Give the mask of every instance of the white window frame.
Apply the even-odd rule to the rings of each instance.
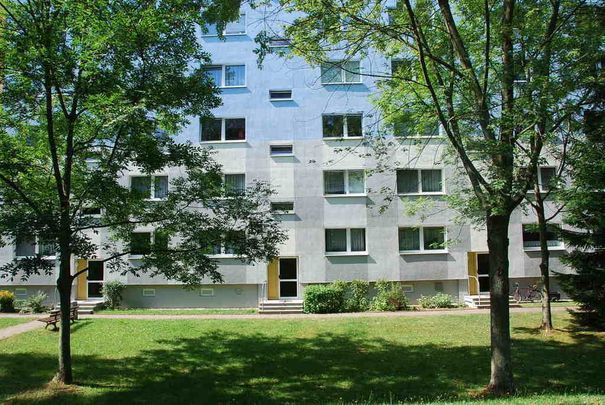
[[[324,77],[325,77],[322,73],[322,66],[320,66],[320,74],[321,84],[325,86],[328,85],[338,85],[359,84],[363,84],[361,64],[361,60],[334,60],[321,64],[324,65],[330,65],[330,67],[334,67],[339,69],[340,73],[341,81],[337,82],[324,82]],[[359,71],[357,74],[359,75],[359,81],[346,81],[346,73],[351,73],[342,68],[342,64],[347,62],[357,62]]]
[[[323,177],[324,197],[330,197],[328,198],[339,197],[362,197],[367,196],[367,186],[366,182],[367,178],[365,171],[365,169],[345,169],[341,170],[323,170]],[[328,194],[325,189],[325,174],[328,172],[344,172],[344,184],[345,194]],[[364,193],[350,193],[349,190],[350,187],[349,182],[349,171],[361,171],[363,174],[363,185]]]
[[[230,22],[227,23],[224,28],[222,32],[222,36],[228,37],[231,36],[238,36],[247,35],[247,13],[245,12],[240,12],[239,17],[244,17],[244,31],[242,32],[232,33],[228,33],[226,32],[227,28],[227,26]],[[218,37],[218,33],[202,33],[202,37]],[[216,32],[216,25],[214,25],[215,30]]]
[[[448,239],[448,230],[446,225],[437,225],[415,226],[408,226],[404,225],[397,228],[397,241],[399,247],[399,231],[402,229],[419,229],[419,250],[399,250],[400,255],[427,254],[446,254],[450,252],[447,247]],[[442,249],[424,249],[424,228],[443,228],[444,242],[446,247]]]
[[[292,101],[293,99],[293,90],[291,89],[269,89],[269,100],[273,102],[288,101]],[[271,92],[290,92],[290,97],[288,98],[272,98],[271,96]]]
[[[239,116],[235,117],[212,117],[212,119],[221,119],[221,140],[202,140],[202,136],[203,126],[202,120],[200,117],[200,131],[199,135],[200,143],[204,144],[221,143],[243,143],[247,142],[248,136],[248,121],[245,117]],[[226,140],[226,120],[231,120],[233,119],[244,119],[244,128],[245,138],[241,140]]]
[[[355,139],[361,139],[365,136],[364,125],[364,116],[363,112],[358,112],[356,113],[334,113],[322,114],[322,139],[327,140]],[[343,137],[333,136],[328,137],[324,136],[324,127],[323,118],[327,116],[341,116],[343,119]],[[348,136],[348,117],[351,116],[355,117],[358,116],[361,118],[361,136]]]
[[[220,245],[220,253],[216,254],[211,253],[206,255],[210,258],[214,258],[218,259],[225,258],[229,259],[230,258],[234,258],[243,257],[233,253],[226,253],[226,244],[224,238],[224,234],[221,238]]]
[[[271,143],[269,146],[269,153],[271,157],[290,157],[294,156],[294,147],[293,143]],[[284,146],[288,146],[292,148],[292,153],[274,154],[272,152],[273,147],[286,147]]]
[[[554,171],[554,175],[556,178],[557,172],[556,174],[557,168],[554,166],[546,165],[548,166],[539,166],[537,172],[538,181],[540,192],[547,192],[552,191],[552,189],[548,190],[543,188],[542,173],[542,169],[553,169]]]
[[[324,228],[324,252],[325,256],[368,256],[368,236],[367,227],[357,227],[353,226],[348,228],[336,227]],[[346,244],[347,250],[339,252],[330,252],[326,251],[326,230],[346,230]],[[364,229],[365,243],[365,251],[351,251],[351,229]]]
[[[247,177],[245,172],[232,172],[234,173],[228,172],[230,173],[223,173],[222,176],[222,183],[224,187],[226,184],[226,176],[243,175],[244,177],[244,188],[243,192],[245,192],[247,188],[248,183],[247,182]]]
[[[156,295],[156,289],[154,288],[143,288],[142,291],[142,296],[145,297],[155,297]]]
[[[428,168],[400,168],[396,170],[396,187],[397,185],[397,171],[402,170],[413,170],[417,172],[417,176],[418,184],[420,191],[416,192],[409,193],[401,192],[397,189],[397,194],[400,196],[406,196],[429,195],[446,195],[444,172],[443,168],[437,167],[432,167]],[[441,184],[442,190],[438,192],[426,192],[422,191],[422,179],[421,174],[422,170],[439,170],[441,173]]]
[[[27,296],[27,288],[25,287],[16,287],[14,290],[15,296],[20,297]]]
[[[131,232],[131,234],[136,233],[149,233],[150,235],[150,247],[151,245],[152,247],[155,242],[156,233],[157,229],[153,229],[155,230],[136,230]],[[131,259],[140,259],[144,256],[146,255],[142,254],[133,254],[129,253],[128,258]],[[170,241],[167,242],[170,243]]]
[[[34,241],[34,256],[35,256],[39,255],[40,251],[40,238],[35,236]],[[55,253],[54,255],[46,256],[41,256],[42,259],[47,260],[56,260],[57,258],[57,253],[55,249]],[[17,245],[15,242],[14,249],[14,257],[18,259],[26,258],[27,257],[32,257],[30,256],[23,256],[17,255]]]
[[[155,177],[166,177],[168,182],[168,194],[170,190],[170,179],[168,174],[160,173],[159,174],[149,175],[139,174],[129,175],[129,189],[132,193],[132,178],[143,178],[150,177],[150,194],[148,198],[145,198],[146,201],[165,201],[168,197],[160,198],[155,198]]]
[[[521,240],[524,251],[528,252],[537,251],[541,250],[540,246],[525,246],[525,241],[523,237],[524,231],[524,227],[530,225],[537,226],[537,223],[529,222],[524,222],[521,226]],[[555,251],[566,250],[566,247],[564,241],[560,239],[554,240],[547,240],[547,246],[549,251]],[[562,225],[561,223],[552,223],[551,226],[558,226],[560,229]],[[548,242],[558,242],[558,245],[548,245]]]
[[[269,204],[271,204],[271,211],[276,215],[291,215],[295,213],[295,202],[293,201],[273,201]],[[272,206],[275,202],[275,204],[292,203],[292,210],[282,211],[274,211]]]
[[[238,88],[247,88],[247,67],[245,63],[226,63],[224,64],[218,64],[206,65],[203,67],[204,69],[209,68],[216,68],[221,67],[221,83],[217,83],[218,87],[223,89]],[[244,85],[233,85],[229,86],[225,84],[226,82],[226,68],[233,66],[244,66]]]
[[[200,287],[199,295],[202,297],[214,297],[214,288],[206,287],[202,287],[201,289]]]

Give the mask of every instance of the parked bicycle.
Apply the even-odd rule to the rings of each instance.
[[[520,288],[519,283],[515,283],[515,290],[513,296],[514,300],[518,303],[522,301],[527,302],[542,301],[542,293],[538,288],[536,284],[529,286],[526,288]]]

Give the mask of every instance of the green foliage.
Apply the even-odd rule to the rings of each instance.
[[[393,281],[380,280],[376,282],[375,287],[377,293],[371,302],[370,309],[374,311],[391,311],[408,310],[408,301],[403,290],[401,283]]]
[[[370,305],[368,296],[369,292],[369,282],[362,280],[354,280],[347,284],[347,289],[345,301],[345,308],[346,312],[363,312],[369,310]]]
[[[125,284],[118,280],[112,280],[104,283],[102,289],[102,293],[105,300],[106,305],[111,309],[116,309],[120,305],[122,298],[122,294],[126,287]]]
[[[0,293],[0,312],[14,312],[15,310],[15,295],[13,292],[6,290],[1,290]]]
[[[454,302],[452,297],[448,294],[442,293],[438,293],[433,296],[422,296],[417,300],[422,308],[432,309],[435,308],[450,308],[458,306]]]
[[[33,313],[31,314],[47,312],[48,307],[44,303],[48,296],[43,292],[39,291],[35,294],[30,296],[25,300],[23,302],[20,308],[20,312],[27,313]]]
[[[575,274],[559,274],[562,289],[575,301],[579,303],[580,310],[574,315],[579,325],[605,330],[605,159],[605,122],[604,113],[587,114],[586,137],[575,141],[570,153],[570,160],[572,180],[572,187],[561,195],[566,205],[565,223],[574,228],[562,230],[562,236],[568,246],[574,249],[561,260],[574,269]],[[605,101],[600,99],[601,106]]]
[[[304,313],[336,313],[343,312],[345,303],[344,290],[341,284],[336,284],[319,284],[306,286],[304,290]]]

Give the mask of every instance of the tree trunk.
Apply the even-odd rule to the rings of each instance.
[[[59,349],[59,369],[54,379],[65,384],[70,384],[73,382],[72,367],[70,333],[71,287],[72,281],[71,274],[71,256],[62,252],[60,262],[60,274],[57,283],[60,298],[61,314],[60,330]]]
[[[549,258],[550,254],[547,241],[547,225],[545,217],[544,208],[543,204],[540,204],[540,208],[536,209],[538,220],[540,244],[541,258],[540,266],[542,289],[542,297],[541,301],[542,311],[542,320],[541,327],[544,331],[549,332],[553,329],[552,320],[550,298]]]
[[[505,395],[515,392],[512,371],[509,310],[508,247],[509,243],[508,236],[509,215],[495,215],[487,217],[487,231],[489,255],[490,296],[491,344],[491,376],[487,391],[496,395]]]

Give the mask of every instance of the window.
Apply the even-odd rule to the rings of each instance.
[[[356,137],[363,137],[362,126],[362,114],[349,114],[345,115],[330,114],[322,116],[323,138],[329,138]]]
[[[224,88],[235,87],[246,87],[246,70],[245,65],[221,65],[219,66],[210,66],[204,67],[205,74],[213,80],[216,86]]]
[[[445,241],[446,243],[446,228],[442,226],[436,227],[407,227],[399,228],[399,248],[400,252],[425,252],[432,253],[446,252]]]
[[[410,293],[414,292],[414,288],[412,284],[402,284],[401,286],[404,293]]]
[[[39,238],[33,238],[19,239],[16,241],[15,252],[16,257],[30,257],[38,255],[42,256],[51,257],[56,256],[56,245],[53,243],[44,241]]]
[[[525,224],[522,226],[523,236],[523,247],[527,250],[540,250],[540,236],[538,226],[537,224]],[[560,224],[547,224],[547,246],[550,248],[563,248],[563,243],[559,237]]]
[[[101,208],[99,207],[85,207],[82,209],[82,213],[83,215],[92,216],[97,216],[101,215]]]
[[[272,211],[278,214],[290,214],[294,213],[294,202],[271,202],[271,211]]]
[[[151,242],[152,232],[134,232],[131,234],[130,247],[130,255],[143,255],[151,253]]]
[[[245,178],[245,174],[224,174],[224,185],[226,190],[230,193],[238,194],[242,194],[245,192],[246,188]]]
[[[146,288],[142,289],[142,295],[145,297],[155,297],[156,293],[156,290],[151,288]]]
[[[200,296],[205,297],[213,297],[214,295],[214,289],[212,288],[201,288],[200,291]]]
[[[366,253],[366,239],[365,228],[353,228],[349,229],[325,229],[325,249],[327,254]]]
[[[541,191],[547,191],[551,190],[553,184],[552,183],[556,176],[556,169],[553,167],[540,167],[538,173],[538,180],[539,186]]]
[[[245,118],[203,118],[201,121],[201,142],[242,141],[246,139],[246,122]]]
[[[425,120],[416,125],[414,117],[408,115],[400,119],[393,123],[393,133],[395,137],[410,138],[427,138],[440,136],[440,130],[441,126],[437,120]]]
[[[15,295],[18,296],[27,296],[27,289],[25,288],[15,288]]]
[[[168,176],[131,176],[131,191],[141,193],[145,198],[154,199],[165,199],[168,195]]]
[[[286,144],[282,145],[270,145],[270,155],[273,156],[292,156],[293,154],[293,145],[289,144]]]
[[[245,240],[246,236],[244,231],[232,231],[225,235],[220,238],[221,240],[208,247],[207,254],[214,256],[232,256],[236,255],[238,250],[237,247],[239,243],[240,247]]]
[[[232,22],[228,22],[225,26],[222,33],[224,35],[241,35],[246,34],[246,13],[240,13],[238,20]],[[218,34],[216,25],[212,24],[208,24],[207,26],[208,32],[204,36],[217,36]]]
[[[360,61],[335,61],[328,63],[323,63],[321,66],[321,84],[348,84],[361,83],[360,66]]]
[[[270,101],[288,101],[292,100],[292,90],[269,90],[269,93]]]
[[[363,170],[343,170],[339,171],[324,171],[324,195],[338,195],[361,194],[365,194],[365,174]]]
[[[291,43],[290,39],[279,37],[274,37],[269,40],[269,44],[268,45],[271,53],[283,53],[289,50]]]
[[[442,173],[441,169],[401,169],[397,171],[397,190],[398,194],[439,194],[443,193],[443,188]]]

